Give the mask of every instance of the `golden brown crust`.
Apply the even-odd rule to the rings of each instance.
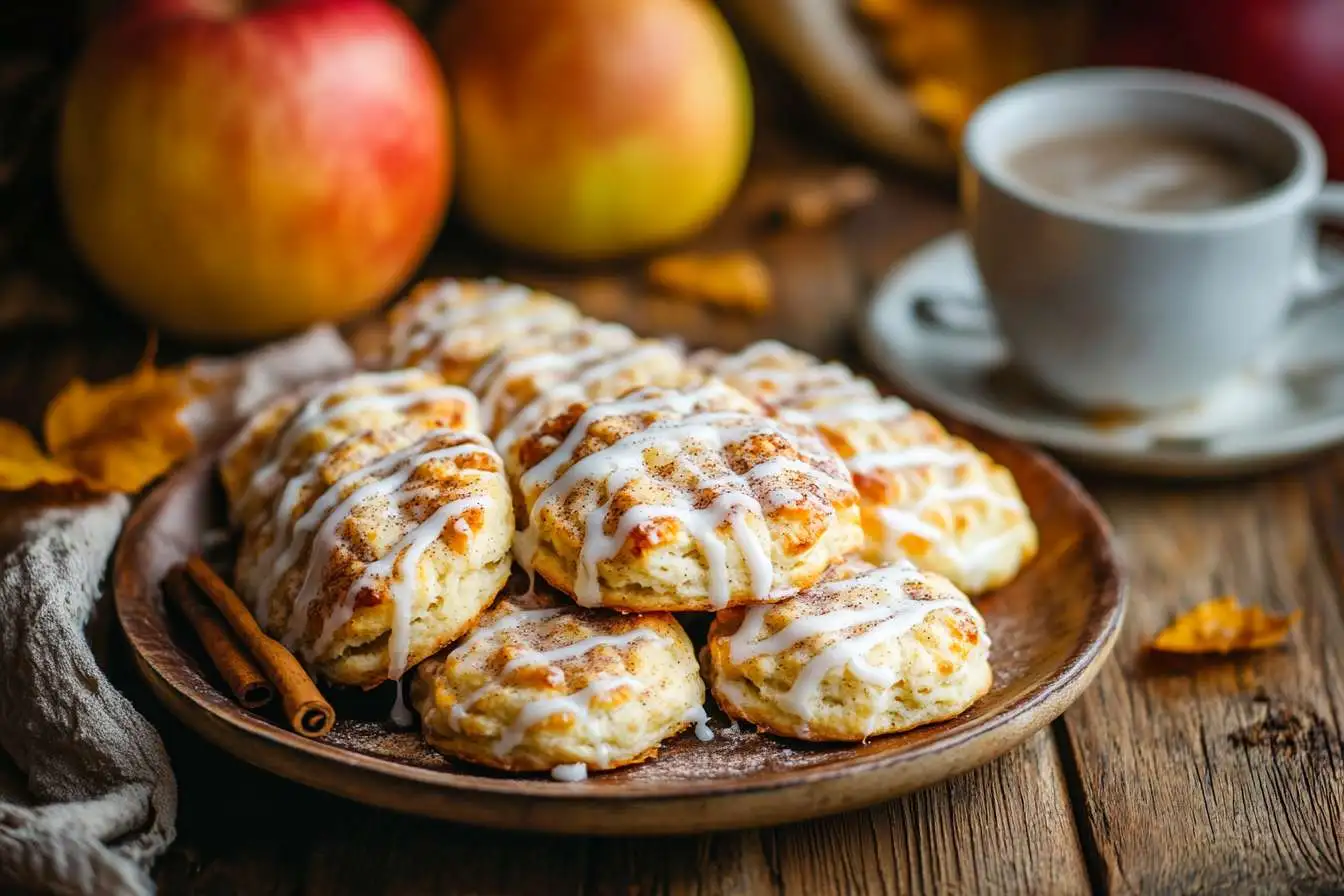
[[[231,517],[242,526],[267,507],[276,493],[311,460],[331,448],[339,441],[362,430],[404,424],[411,425],[426,433],[438,430],[474,430],[479,426],[477,404],[469,391],[449,385],[431,371],[401,370],[388,372],[361,373],[311,387],[297,395],[280,398],[256,414],[225,447],[220,459],[220,475],[230,506]]]
[[[987,692],[992,682],[984,623],[964,595],[939,575],[921,573],[909,566],[864,569],[859,565],[773,605],[724,610],[711,624],[704,660],[714,698],[726,713],[778,735],[812,741],[857,741],[938,721],[960,714]]]
[[[265,629],[291,647],[328,680],[370,688],[392,677],[461,636],[507,581],[511,565],[512,503],[502,462],[485,436],[458,431],[476,422],[475,400],[464,389],[447,386],[432,372],[409,370],[353,376],[265,411],[237,440],[225,464],[243,533],[235,580]]]
[[[578,324],[583,319],[575,306],[549,293],[493,279],[463,280],[448,278],[421,282],[388,312],[381,366],[393,368],[411,366],[434,369],[450,383],[465,384],[489,355],[507,341],[541,332],[562,332]]]
[[[774,592],[815,581],[832,562],[859,546],[857,495],[840,461],[809,426],[764,415],[758,404],[722,384],[710,384],[687,393],[655,388],[638,390],[614,401],[577,405],[546,422],[518,446],[519,469],[512,471],[528,514],[519,542],[520,560],[581,603],[630,611],[715,609],[743,602],[769,600]]]
[[[674,618],[667,614],[622,615],[578,608],[549,595],[528,594],[506,597],[484,615],[475,631],[454,649],[421,665],[412,687],[412,701],[420,713],[425,738],[441,752],[467,761],[514,772],[544,771],[563,765],[581,764],[595,771],[638,763],[656,755],[660,743],[685,729],[702,711],[704,691],[690,642]]]
[[[860,495],[867,558],[877,563],[909,559],[921,567],[941,573],[970,594],[979,594],[1010,581],[1037,550],[1038,537],[1029,512],[1010,473],[966,441],[948,434],[936,419],[893,398],[882,398],[873,385],[837,363],[824,364],[807,354],[773,342],[761,342],[733,355],[702,351],[691,359],[700,372],[719,376],[780,412],[800,413],[810,420],[847,464]]]

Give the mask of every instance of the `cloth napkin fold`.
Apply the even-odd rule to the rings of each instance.
[[[0,746],[25,780],[18,788],[0,776],[0,890],[18,888],[59,893],[153,893],[150,865],[174,838],[178,789],[159,734],[109,682],[98,666],[84,630],[101,598],[105,569],[132,502],[122,494],[78,504],[32,508],[6,521],[18,543],[0,564]],[[306,382],[348,371],[355,361],[337,331],[322,326],[292,340],[270,346],[241,359],[202,362],[197,369],[217,382],[211,394],[183,412],[201,447],[215,444],[268,400]]]

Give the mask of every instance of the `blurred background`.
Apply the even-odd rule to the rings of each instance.
[[[127,369],[139,355],[147,326],[161,331],[164,360],[269,339],[318,320],[350,320],[383,303],[424,274],[497,275],[551,288],[595,314],[698,342],[735,345],[773,334],[829,356],[844,351],[853,313],[891,261],[957,223],[954,170],[959,129],[980,100],[1012,82],[1051,69],[1093,63],[1157,65],[1211,73],[1264,91],[1300,111],[1323,136],[1333,177],[1344,176],[1344,76],[1339,4],[1333,0],[776,0],[456,0],[263,0],[150,0],[128,3],[58,1],[8,5],[0,14],[0,332],[5,375],[30,404],[6,412],[34,424],[43,400],[76,370],[94,379]]]

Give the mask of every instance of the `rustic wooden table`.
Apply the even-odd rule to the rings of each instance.
[[[1085,697],[1050,728],[988,766],[907,798],[843,816],[778,828],[660,840],[568,839],[475,830],[380,812],[304,789],[241,764],[199,740],[162,711],[136,678],[106,611],[96,627],[113,676],[163,732],[181,785],[180,835],[155,872],[164,892],[718,893],[1015,892],[1326,892],[1344,887],[1344,451],[1276,475],[1215,485],[1165,485],[1084,477],[1114,521],[1132,584],[1130,615],[1113,657]],[[772,231],[760,225],[760,212],[781,185],[846,162],[844,150],[796,137],[762,142],[748,183],[732,209],[698,244],[711,247],[752,246],[769,262],[781,289],[777,309],[765,318],[734,317],[640,295],[638,266],[566,271],[521,263],[450,228],[428,270],[512,277],[555,288],[596,316],[622,320],[648,333],[680,333],[694,343],[736,346],[763,336],[779,337],[823,355],[854,360],[850,329],[876,278],[917,245],[957,225],[951,191],[886,172],[880,200],[827,230]],[[75,319],[0,333],[0,414],[34,424],[46,399],[72,375],[105,376],[129,369],[144,342],[141,330],[101,305]],[[1230,592],[1279,612],[1301,609],[1305,618],[1285,648],[1254,656],[1172,664],[1152,662],[1143,646],[1173,614],[1209,596]],[[167,345],[165,355],[181,357],[199,346]]]

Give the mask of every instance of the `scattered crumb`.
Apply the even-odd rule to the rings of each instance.
[[[768,268],[758,256],[746,249],[712,253],[689,252],[666,255],[653,260],[648,266],[647,275],[650,284],[676,297],[752,314],[759,314],[769,310],[773,303],[773,284]]]

